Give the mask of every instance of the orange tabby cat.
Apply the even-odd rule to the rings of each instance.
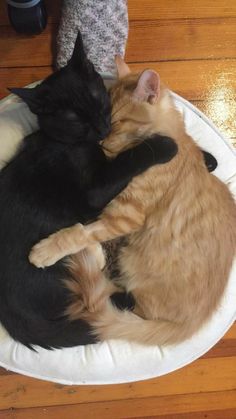
[[[129,234],[128,244],[120,253],[119,262],[122,278],[119,284],[134,295],[136,303],[134,313],[118,311],[107,298],[110,292],[109,283],[92,253],[86,250],[72,258],[71,269],[75,280],[68,285],[78,297],[67,311],[71,318],[82,317],[89,321],[99,339],[124,339],[145,344],[172,344],[183,340],[195,333],[212,314],[218,305],[226,286],[236,249],[236,209],[235,204],[227,187],[213,175],[209,173],[204,163],[202,154],[190,136],[186,133],[183,118],[174,106],[173,99],[168,89],[160,83],[158,74],[151,70],[146,70],[140,75],[132,75],[127,65],[119,58],[118,68],[121,79],[112,89],[113,114],[113,129],[111,135],[103,142],[108,154],[113,155],[132,145],[140,137],[154,133],[159,133],[173,138],[178,145],[178,152],[174,159],[162,166],[154,166],[140,176],[136,177],[122,193],[108,205],[98,221],[85,226],[79,224],[54,234],[34,247],[29,259],[38,266],[49,265],[66,255],[75,253],[89,245]]]

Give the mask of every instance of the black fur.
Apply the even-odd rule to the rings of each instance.
[[[125,151],[112,161],[107,161],[98,141],[107,135],[110,129],[110,101],[102,80],[84,54],[81,37],[78,36],[72,58],[66,67],[52,75],[35,89],[11,89],[24,99],[32,111],[38,115],[40,130],[26,138],[16,157],[10,161],[0,174],[0,320],[11,336],[28,347],[39,345],[45,348],[58,347],[66,347],[82,344],[92,343],[94,339],[89,333],[89,326],[83,321],[70,322],[62,316],[70,297],[61,280],[69,275],[61,261],[44,270],[35,268],[27,261],[30,248],[41,239],[61,228],[71,225],[79,221],[83,223],[95,218],[107,203],[119,193],[135,175],[139,174],[153,164],[166,162],[176,155],[177,146],[171,139],[158,136],[148,139],[133,149]]]
[[[203,152],[204,160],[209,172],[210,172],[214,171],[217,167],[218,165],[217,161],[214,156],[209,153],[210,152],[202,151]]]

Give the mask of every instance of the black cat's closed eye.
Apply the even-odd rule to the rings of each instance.
[[[76,121],[78,120],[78,116],[76,112],[74,110],[70,109],[71,110],[65,110],[62,114],[63,117],[67,120],[72,121]]]

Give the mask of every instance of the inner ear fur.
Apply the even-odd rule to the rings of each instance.
[[[160,77],[159,75],[156,71],[149,69],[143,71],[138,80],[137,85],[134,91],[133,92],[132,96],[134,100],[143,101],[145,101],[151,104],[152,104],[156,103],[159,97],[160,93]]]

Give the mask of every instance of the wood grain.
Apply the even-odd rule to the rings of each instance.
[[[197,18],[236,17],[236,4],[231,0],[199,0],[195,2],[191,0],[183,0],[179,1],[173,0],[128,0],[129,14],[130,20],[145,20],[176,19],[181,18],[188,19],[192,18],[199,19]]]
[[[87,403],[74,405],[15,410],[7,412],[7,411],[2,412],[1,419],[38,419],[44,417],[48,419],[86,419],[90,418],[103,419],[117,419],[142,418],[145,411],[145,417],[153,417],[157,418],[163,415],[183,413],[189,413],[202,411],[206,413],[210,411],[222,411],[222,419],[225,419],[224,413],[225,409],[236,408],[236,390],[232,391],[204,393],[158,397],[151,397],[145,398],[114,401],[108,401],[100,403]]]
[[[236,60],[215,60],[198,60],[196,61],[160,62],[151,63],[153,62],[131,64],[130,66],[133,71],[141,71],[147,68],[152,68],[160,73],[162,80],[174,91],[185,98],[191,101],[210,118],[227,138],[236,138],[236,108],[231,104],[235,102],[236,94]],[[0,89],[0,98],[8,94],[7,87],[18,87],[26,85],[34,81],[45,78],[53,70],[50,66],[44,67],[9,68],[0,68],[0,78],[1,82]]]
[[[236,108],[232,105],[235,101],[235,99],[232,99],[226,96],[226,98],[220,99],[211,99],[200,101],[191,101],[194,105],[202,111],[216,126],[219,130],[224,136],[225,138],[229,139],[232,144],[236,143],[235,142],[236,136]]]
[[[181,414],[167,415],[163,415],[159,416],[159,419],[235,419],[236,417],[236,409],[224,409],[224,411],[220,410],[216,411],[217,410],[210,411],[194,412]],[[145,419],[153,419],[158,416],[154,416],[150,417],[149,415],[149,417],[145,417]]]
[[[235,53],[236,23],[235,17],[226,19],[219,18],[217,19],[199,19],[151,21],[145,22],[139,21],[131,22],[131,28],[127,51],[127,59],[131,62],[150,61],[203,59],[230,58],[234,57]]]
[[[193,419],[236,419],[236,409],[225,409],[223,410],[217,410],[197,412],[191,412],[180,414],[163,415],[143,416],[139,416],[139,419]],[[26,413],[28,414],[27,419],[40,419],[42,418],[57,419],[57,412],[53,409],[44,408],[42,409],[37,409],[37,411],[34,409],[29,409]],[[5,411],[0,414],[0,419],[16,419],[25,412],[19,411],[15,412],[13,408],[12,410]],[[78,414],[79,407],[76,405],[70,407],[70,418],[76,417]],[[110,416],[110,419],[113,419],[113,416]],[[132,419],[137,419],[137,416],[134,418]],[[81,418],[77,416],[78,419]],[[207,397],[207,393],[205,396]]]
[[[149,21],[145,22],[139,21],[130,22],[130,33],[126,56],[128,62],[138,62],[178,60],[217,59],[222,57],[227,58],[233,58],[235,53],[236,25],[236,18],[231,18],[225,19],[220,18],[216,19],[204,19]],[[55,43],[56,25],[51,24],[47,26],[46,30],[41,34],[35,37],[29,37],[17,35],[12,28],[5,26],[0,27],[0,67],[49,66],[52,62],[52,45],[54,51]]]
[[[0,27],[0,67],[14,67],[37,66],[51,65],[53,52],[55,47],[55,38],[57,26],[50,23],[42,34],[35,36],[28,36],[16,34],[12,28],[8,26],[4,26]]]
[[[181,0],[181,7],[176,7],[177,5],[176,0],[128,0],[129,16],[130,21],[135,20],[149,20],[172,19],[181,18],[185,19],[190,18],[206,18],[229,17],[236,17],[236,10],[235,1],[233,5],[232,0],[208,0],[207,2],[204,0],[198,0],[196,3],[191,0]],[[46,0],[46,5],[49,18],[49,22],[58,22],[60,15],[61,6],[62,0]],[[0,25],[4,25],[8,24],[5,0],[0,5]]]
[[[131,69],[138,72],[147,68],[151,68],[159,72],[161,77],[170,88],[189,100],[202,100],[210,98],[214,93],[214,97],[219,100],[226,99],[231,100],[236,97],[236,60],[230,60],[224,61],[218,60],[214,61],[198,60],[196,61],[160,62],[151,62],[130,64]],[[0,68],[0,81],[1,79],[0,94],[2,98],[6,93],[5,86],[22,86],[45,77],[53,70],[49,65],[44,67]]]
[[[22,87],[27,85],[35,81],[43,79],[49,75],[52,71],[52,67],[47,66],[45,67],[32,67],[6,68],[0,69],[0,78],[1,82],[0,89],[0,99],[9,94],[7,87]]]

